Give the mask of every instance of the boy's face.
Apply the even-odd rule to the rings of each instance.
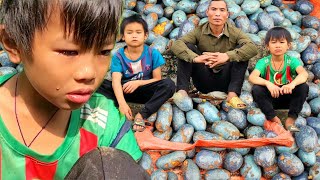
[[[124,29],[123,40],[125,40],[126,44],[129,46],[133,47],[137,47],[143,45],[145,40],[147,39],[147,36],[143,28],[142,24],[135,22],[134,22],[126,25]]]
[[[36,31],[34,37],[32,45],[32,56],[25,60],[22,58],[25,73],[31,85],[37,92],[51,103],[60,108],[65,109],[73,109],[81,107],[87,101],[103,80],[110,63],[110,50],[114,47],[113,43],[105,46],[104,48],[96,51],[92,50],[89,50],[85,52],[80,50],[80,46],[74,43],[72,37],[65,37],[64,27],[57,12],[55,10],[50,17],[46,28],[42,31]]]
[[[280,56],[284,55],[287,51],[289,49],[290,45],[285,38],[277,39],[271,38],[269,42],[267,47],[271,54],[275,56]]]
[[[226,2],[222,1],[212,1],[209,6],[206,12],[207,17],[208,15],[208,20],[211,25],[218,26],[223,26],[226,22],[228,18],[228,14],[229,15],[227,7]]]

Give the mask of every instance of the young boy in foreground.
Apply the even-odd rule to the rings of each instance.
[[[1,42],[3,47],[8,54],[12,62],[25,65],[22,73],[0,76],[0,111],[1,179],[63,179],[74,164],[81,156],[91,150],[101,146],[110,146],[125,122],[125,116],[120,114],[114,106],[112,101],[97,93],[95,91],[102,81],[110,62],[110,52],[114,45],[122,10],[122,2],[117,0],[97,0],[93,1],[73,0],[55,0],[51,1],[41,0],[36,1],[22,0],[2,0],[1,11],[2,20],[4,27],[1,32]],[[142,154],[137,144],[132,131],[128,130],[115,147],[128,153],[137,161]]]

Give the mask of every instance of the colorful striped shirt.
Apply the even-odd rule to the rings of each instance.
[[[298,59],[287,55],[285,53],[284,58],[284,64],[282,69],[278,71],[275,70],[272,66],[271,55],[265,57],[259,60],[256,64],[255,69],[259,71],[260,73],[260,77],[269,81],[277,85],[284,85],[289,83],[293,80],[294,80],[297,75],[296,68],[300,66],[303,66],[302,62]]]
[[[68,129],[64,141],[56,150],[52,155],[43,155],[36,152],[22,144],[9,132],[0,115],[0,161],[1,179],[24,179],[28,180],[35,179],[63,179],[78,159],[84,154],[100,146],[110,146],[110,145],[117,135],[121,127],[125,121],[125,116],[119,113],[112,101],[107,99],[102,94],[95,93],[85,105],[79,109],[72,111]],[[116,147],[116,148],[124,151],[131,155],[137,161],[142,155],[133,133],[130,129],[122,138]],[[0,76],[0,85],[3,84],[15,74],[10,74],[8,75]]]

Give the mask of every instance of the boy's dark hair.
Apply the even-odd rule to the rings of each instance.
[[[127,25],[131,23],[135,23],[134,22],[138,23],[142,25],[145,33],[148,33],[148,26],[146,22],[141,16],[142,15],[136,14],[133,15],[128,17],[123,19],[123,20],[120,27],[120,34],[122,35],[124,34],[124,30]]]
[[[50,16],[54,10],[60,11],[61,22],[64,23],[66,37],[73,34],[75,43],[79,44],[82,50],[93,49],[101,49],[105,45],[115,41],[115,37],[118,30],[118,26],[122,12],[122,1],[116,0],[2,0],[0,13],[1,21],[4,24],[6,32],[22,51],[28,55],[31,55],[32,51],[31,46],[36,30],[44,30]]]
[[[283,39],[283,38],[287,40],[288,43],[291,43],[292,42],[292,38],[290,32],[286,29],[282,27],[275,27],[271,29],[267,32],[265,39],[265,45],[268,45],[271,40],[273,39],[278,40]]]

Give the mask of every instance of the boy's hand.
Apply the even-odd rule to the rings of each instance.
[[[128,120],[132,120],[133,119],[132,114],[132,112],[130,108],[127,103],[123,103],[125,104],[119,105],[119,111],[125,115]]]
[[[280,91],[282,95],[283,94],[292,94],[292,90],[295,88],[295,84],[291,83],[288,84],[283,86],[282,86]]]
[[[124,84],[123,87],[123,92],[127,94],[133,93],[140,85],[140,81],[138,80],[133,80],[135,81],[130,81]]]
[[[271,94],[271,95],[273,98],[277,98],[279,97],[281,88],[272,83],[268,81],[266,84],[266,86]]]

